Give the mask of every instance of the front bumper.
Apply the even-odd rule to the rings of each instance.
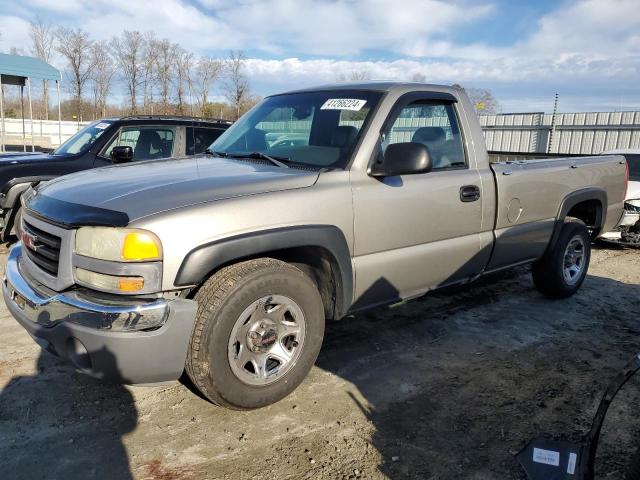
[[[121,302],[104,302],[73,291],[61,293],[37,291],[20,271],[19,260],[23,248],[18,244],[9,252],[2,289],[5,302],[12,315],[43,348],[73,364],[78,370],[98,378],[127,384],[156,383],[177,379],[182,374],[197,309],[196,301],[183,299],[125,300]],[[153,331],[113,331],[103,328],[115,319],[124,317],[137,320],[142,316],[163,317],[164,323]],[[91,327],[92,324],[103,329]]]

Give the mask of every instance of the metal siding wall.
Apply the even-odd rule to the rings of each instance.
[[[529,114],[506,114],[480,116],[480,122],[484,132],[488,150],[493,151],[527,153],[545,153],[548,147],[549,153],[566,154],[598,154],[605,150],[629,148],[640,148],[640,112],[632,111],[628,112],[593,112],[556,114],[553,132],[551,126],[554,115],[537,113]],[[552,138],[550,147],[548,144],[550,135]]]

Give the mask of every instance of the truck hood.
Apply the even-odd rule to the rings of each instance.
[[[6,153],[0,154],[0,165],[15,164],[33,163],[45,161],[50,161],[56,157],[52,156],[47,153],[35,152],[37,153],[28,153],[21,152],[17,153]]]
[[[76,211],[85,220],[91,216],[81,212],[83,206],[95,212],[125,213],[129,221],[160,212],[187,206],[234,197],[308,187],[314,184],[319,176],[318,172],[267,165],[252,161],[219,158],[206,155],[173,160],[151,161],[87,170],[55,179],[38,188],[37,193],[29,199],[28,207],[45,216],[64,224],[70,225],[82,223],[66,217]],[[66,213],[56,211],[56,204],[59,210],[65,207]],[[98,225],[101,221],[88,221]]]

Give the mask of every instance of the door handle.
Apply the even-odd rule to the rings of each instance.
[[[480,188],[475,185],[467,185],[460,188],[460,200],[463,202],[470,202],[477,201],[480,197]]]

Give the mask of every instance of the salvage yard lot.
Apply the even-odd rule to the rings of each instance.
[[[254,412],[234,412],[210,405],[180,383],[156,387],[128,387],[108,385],[79,374],[39,348],[1,305],[0,317],[0,478],[115,478],[162,479],[328,478],[524,479],[513,455],[531,438],[544,432],[576,439],[588,426],[605,385],[640,348],[640,250],[594,249],[590,272],[581,291],[564,301],[548,301],[534,290],[526,267],[456,290],[450,290],[390,308],[378,309],[329,325],[319,360],[307,380],[293,394],[277,404]],[[615,400],[604,428],[599,468],[611,478],[622,478],[621,468],[638,443],[637,411],[640,404],[640,380],[633,379]]]

